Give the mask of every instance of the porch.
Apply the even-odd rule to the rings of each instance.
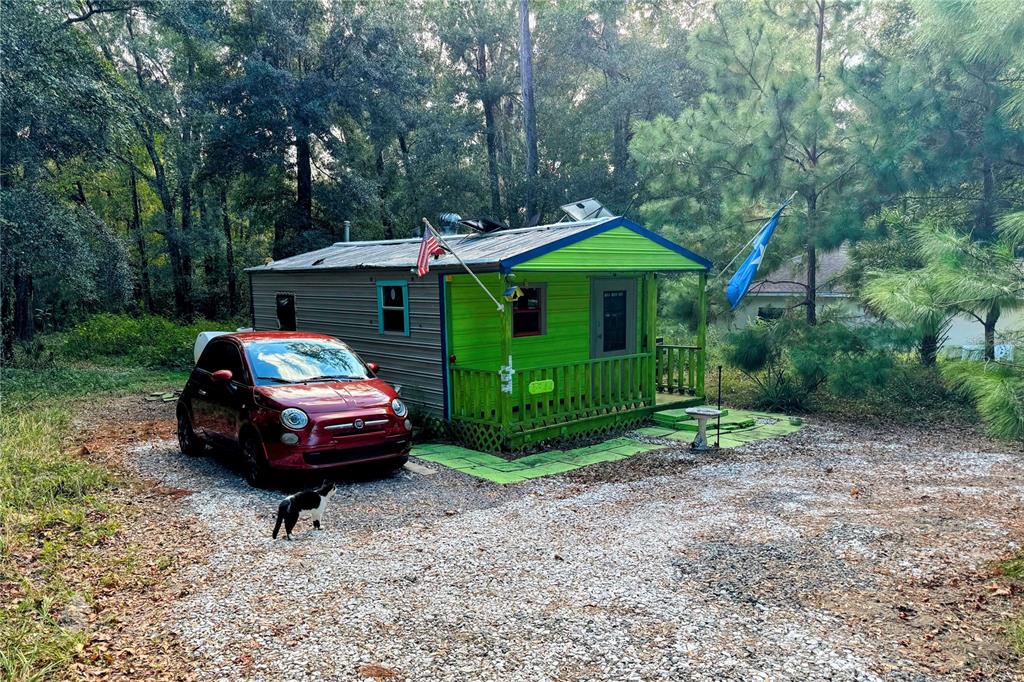
[[[549,439],[573,436],[599,435],[615,429],[640,425],[656,410],[683,404],[698,404],[704,401],[704,349],[698,345],[657,344],[650,352],[593,359],[585,361],[515,369],[502,392],[502,372],[458,366],[450,367],[452,398],[450,418],[464,441],[483,450],[518,449]]]

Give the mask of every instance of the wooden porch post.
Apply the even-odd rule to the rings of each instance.
[[[649,405],[656,405],[658,380],[656,368],[656,356],[657,350],[656,346],[657,326],[657,277],[655,273],[650,273],[644,278],[647,284],[646,289],[647,331],[647,346],[644,350],[649,354],[649,366],[643,378],[648,384],[645,391],[646,398]]]
[[[510,306],[502,300],[500,347],[500,366],[504,366],[508,363],[511,352],[511,319]],[[501,430],[507,433],[507,429],[511,421],[511,393],[500,391],[499,418]],[[502,287],[502,275],[498,273],[499,291]],[[514,374],[513,376],[513,387],[514,385]]]
[[[698,322],[697,333],[697,345],[699,349],[697,353],[697,362],[695,382],[695,395],[704,397],[705,393],[706,328],[707,324],[708,303],[707,298],[707,272],[701,271],[698,282],[699,290]]]

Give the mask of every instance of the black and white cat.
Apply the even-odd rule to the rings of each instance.
[[[276,539],[283,522],[286,532],[286,539],[291,540],[291,533],[302,511],[311,511],[311,516],[315,530],[321,529],[321,521],[329,499],[335,494],[336,490],[335,482],[326,481],[316,489],[302,491],[286,497],[279,505],[276,522],[273,532],[273,538]]]

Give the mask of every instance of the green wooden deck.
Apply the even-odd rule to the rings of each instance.
[[[704,351],[696,346],[659,346],[652,352],[540,367],[517,369],[512,378],[511,393],[502,393],[500,372],[453,366],[450,370],[453,401],[450,418],[462,427],[462,437],[483,449],[520,448],[549,439],[601,433],[627,426],[638,426],[653,412],[667,405],[696,404],[703,402]]]

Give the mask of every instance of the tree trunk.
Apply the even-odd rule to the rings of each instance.
[[[532,65],[532,45],[530,32],[528,0],[519,0],[519,24],[520,34],[519,57],[522,87],[523,109],[523,117],[526,147],[525,190],[525,226],[537,225],[540,217],[537,206],[538,176],[539,163],[537,145],[536,117],[534,99]]]
[[[129,175],[132,209],[132,216],[129,228],[129,233],[135,240],[139,256],[139,294],[146,312],[150,313],[154,312],[149,271],[148,258],[145,239],[141,224],[141,205],[138,193],[136,173],[134,167],[129,167],[130,175]]]
[[[297,177],[297,192],[298,226],[301,231],[309,230],[312,225],[312,209],[313,197],[311,163],[311,150],[308,136],[302,135],[296,141]]]
[[[0,343],[0,364],[7,366],[14,360],[14,317],[13,302],[14,294],[13,287],[9,286],[5,277],[2,281],[0,295],[0,335],[2,339]]]
[[[185,303],[184,309],[178,312],[190,323],[194,317],[191,242],[192,220],[192,192],[193,174],[194,136],[190,112],[185,111],[181,118],[181,137],[182,143],[178,158],[179,178],[179,190],[181,198],[181,230],[179,247],[182,277],[182,292]],[[194,60],[189,56],[187,67],[188,78],[187,85],[192,83],[195,71]]]
[[[395,224],[387,204],[387,193],[385,185],[386,176],[386,172],[383,147],[379,147],[376,152],[375,159],[375,164],[378,180],[378,198],[380,209],[380,219],[385,228],[385,239],[395,239]]]
[[[806,320],[809,325],[815,325],[817,320],[816,311],[816,243],[815,239],[816,225],[816,205],[817,197],[813,190],[807,200],[808,209],[806,242],[805,243],[806,255],[805,259],[807,268],[805,301],[806,313]]]
[[[986,360],[991,361],[995,360],[995,336],[996,326],[1001,313],[1000,306],[997,304],[990,307],[986,314],[984,325],[984,343],[985,345],[984,356]]]
[[[613,134],[611,155],[612,161],[612,177],[614,193],[611,200],[625,202],[628,196],[627,179],[628,154],[630,111],[623,106],[617,105],[613,111],[612,130]],[[604,72],[614,95],[618,93],[622,78],[619,66],[618,15],[621,10],[620,6],[610,5],[609,9],[616,10],[614,15],[602,17],[603,21],[602,36],[607,47],[609,65]]]
[[[938,348],[938,337],[933,333],[927,332],[921,337],[919,348],[919,354],[922,364],[926,366],[935,366]]]
[[[181,228],[178,238],[178,249],[180,264],[180,284],[175,288],[180,289],[181,304],[177,313],[187,321],[192,321],[194,314],[192,295],[192,269],[191,246],[189,241],[192,223],[191,161],[183,161],[181,171],[182,177],[178,187],[181,197]],[[189,152],[182,150],[183,157],[187,157]]]
[[[503,110],[499,111],[501,118],[498,123],[498,154],[501,179],[501,186],[504,193],[504,214],[510,222],[512,217],[518,215],[518,202],[516,198],[512,179],[516,177],[516,159],[513,153],[513,139],[518,125],[512,122],[516,121],[515,101],[509,97],[504,104]]]
[[[498,173],[496,127],[494,112],[495,103],[488,89],[487,62],[487,43],[482,39],[477,46],[477,62],[476,66],[478,83],[481,91],[481,101],[484,113],[490,194],[492,217],[497,220],[501,220],[501,206]]]
[[[19,264],[15,264],[14,269],[14,322],[13,326],[15,339],[22,342],[31,340],[35,334],[34,308],[33,304],[34,290],[32,275]]]
[[[397,137],[400,149],[408,187],[409,196],[408,201],[409,205],[414,207],[418,206],[418,196],[417,185],[411,161],[407,139],[404,133],[398,133]]]
[[[982,166],[983,196],[977,211],[974,239],[989,241],[994,235],[995,231],[994,217],[995,213],[995,181],[992,160],[986,155],[983,159]]]
[[[219,260],[213,250],[206,250],[203,259],[203,268],[204,276],[202,298],[202,315],[207,319],[218,319],[221,296],[216,287],[218,281],[217,264]],[[197,187],[197,202],[199,210],[199,224],[202,235],[212,235],[214,226],[211,222],[211,217],[205,183],[200,183]]]
[[[613,167],[612,175],[616,194],[616,201],[625,201],[629,190],[626,186],[626,174],[628,163],[629,124],[630,116],[629,112],[616,112],[613,128],[612,163]]]
[[[816,211],[818,196],[816,183],[813,177],[813,169],[816,169],[818,158],[817,141],[815,133],[808,155],[808,162],[812,169],[811,184],[807,199],[808,210],[806,244],[805,242],[806,254],[807,278],[805,303],[806,311],[806,320],[809,325],[815,325],[817,321],[816,306]],[[815,88],[819,90],[822,78],[823,38],[825,27],[825,0],[817,0],[816,4],[818,12],[816,26],[815,69],[816,73]]]
[[[164,236],[167,243],[172,276],[176,314],[186,319],[191,317],[191,300],[190,281],[184,274],[190,270],[190,263],[187,269],[182,258],[182,242],[175,219],[175,198],[170,190],[163,161],[156,147],[156,137],[151,127],[146,122],[136,122],[136,129],[145,148],[154,172],[153,177],[146,178],[158,195],[164,214]],[[129,49],[132,54],[137,86],[142,93],[147,91],[142,65],[134,41],[133,22],[129,13],[126,23],[130,39]]]
[[[227,184],[223,183],[220,190],[220,207],[223,233],[225,240],[225,259],[228,300],[228,314],[231,318],[237,313],[238,305],[238,297],[232,234],[229,218],[227,196]]]

